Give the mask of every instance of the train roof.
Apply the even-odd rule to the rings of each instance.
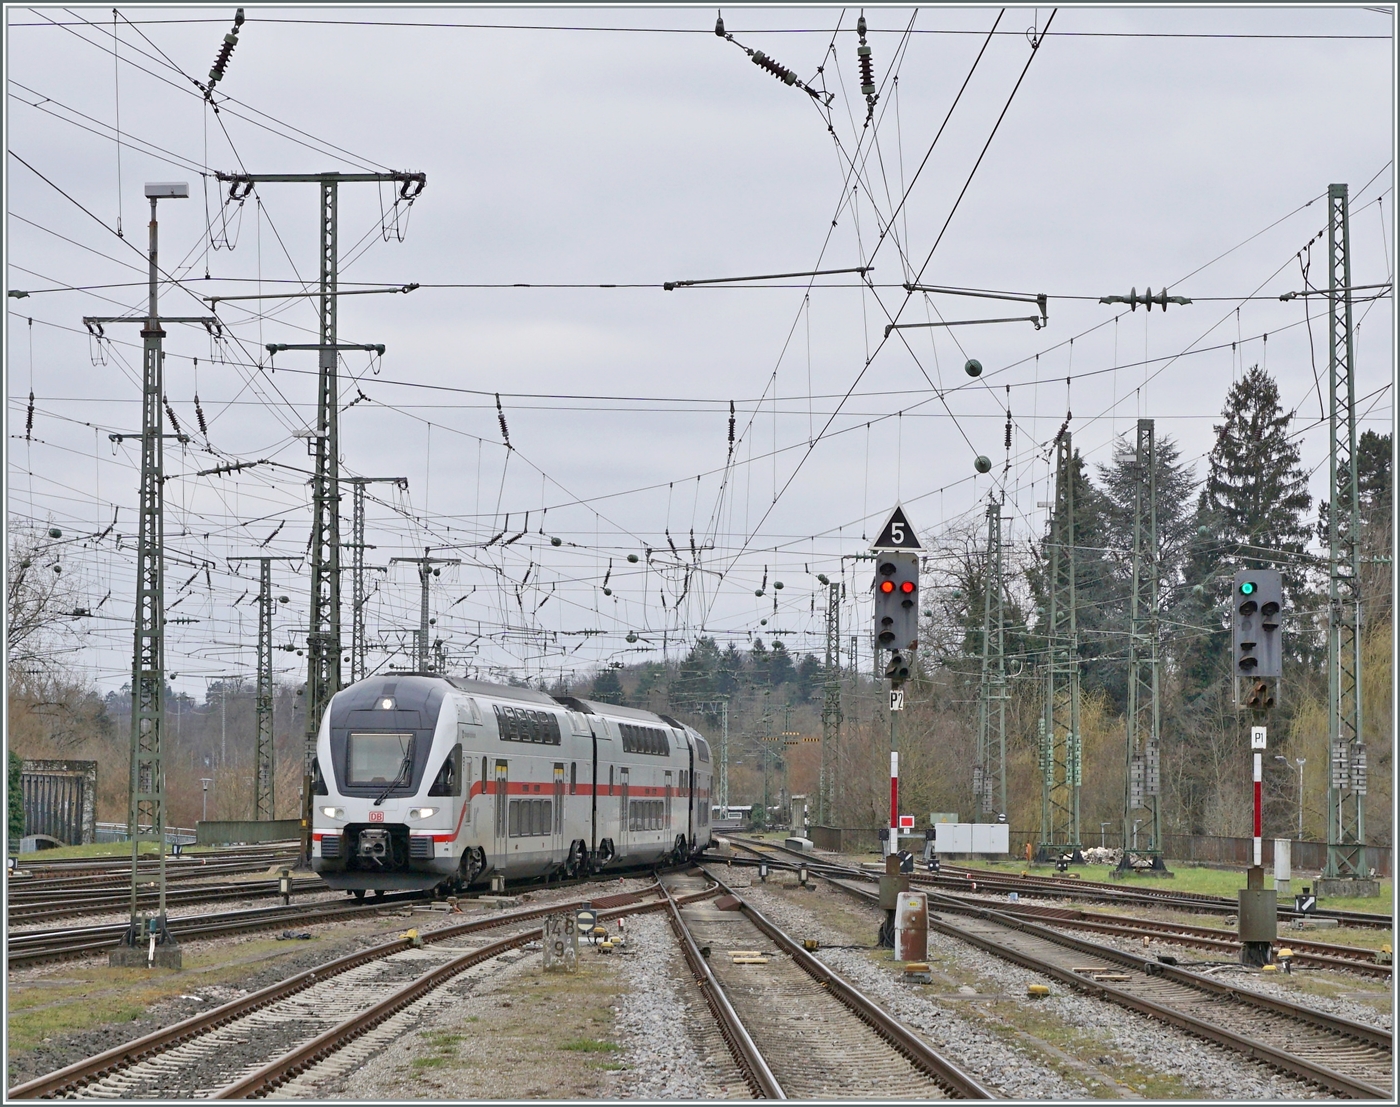
[[[495,684],[487,682],[453,677],[444,677],[446,681],[459,691],[469,694],[488,696],[503,699],[512,699],[535,703],[551,707],[560,706],[555,698],[543,692],[524,686]]]
[[[370,677],[341,691],[347,691],[367,685],[375,689],[369,699],[385,693],[385,686],[401,683],[417,686],[421,682],[441,682],[462,693],[535,704],[552,708],[562,708],[602,716],[608,716],[686,731],[693,730],[670,717],[646,710],[570,696],[554,696],[526,686],[501,684],[429,673],[390,673]]]
[[[671,726],[680,729],[679,724],[648,710],[632,708],[604,702],[587,700],[577,697],[559,697],[557,701],[574,710],[582,709],[587,713],[635,720],[653,725]]]

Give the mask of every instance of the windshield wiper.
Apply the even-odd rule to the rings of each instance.
[[[412,753],[411,748],[405,755],[395,778],[375,800],[373,806],[379,806],[389,795],[394,789],[406,783],[405,779],[411,771],[412,765]]]

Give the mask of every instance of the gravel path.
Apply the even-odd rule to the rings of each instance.
[[[862,952],[824,948],[819,955],[964,1067],[1011,1098],[1058,1099],[1142,1093],[1142,1085],[1130,1087],[1116,1069],[1139,1066],[1179,1081],[1179,1096],[1227,1100],[1331,1098],[1329,1094],[1288,1076],[1245,1061],[1237,1054],[1107,1002],[1078,994],[1052,982],[1050,998],[1036,1002],[1031,1012],[1039,1020],[1053,1018],[1082,1038],[1086,1035],[1103,1041],[1103,1053],[1090,1062],[1100,1070],[1092,1075],[1083,1065],[1072,1075],[1054,1071],[1042,1057],[1031,1056],[1020,1042],[1010,1042],[950,1009],[953,1001],[915,986],[904,985]],[[1038,974],[996,958],[961,941],[930,932],[929,959],[976,975],[978,992],[1025,998],[1028,984],[1046,982]],[[817,924],[793,894],[755,885],[745,893],[774,922],[800,937],[813,936],[835,945],[849,944],[849,936]],[[879,913],[869,910],[872,937]]]

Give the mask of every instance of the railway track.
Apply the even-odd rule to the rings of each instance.
[[[7,880],[7,891],[10,903],[38,901],[45,897],[77,891],[98,889],[106,891],[129,889],[131,881],[130,864],[115,869],[107,867],[62,874],[12,877]],[[167,864],[167,885],[216,877],[265,872],[275,865],[294,867],[297,856],[293,853],[269,854],[238,859],[172,859],[188,862],[179,865]],[[142,883],[154,883],[158,876],[158,865],[143,863],[137,870]]]
[[[1007,903],[995,906],[1004,913],[1071,929],[1087,930],[1122,937],[1167,940],[1179,945],[1237,955],[1241,945],[1234,931],[1161,920],[1091,913],[1082,909]],[[1393,979],[1393,965],[1377,959],[1377,951],[1364,947],[1314,941],[1291,937],[1277,939],[1277,947],[1292,949],[1294,965],[1341,970],[1372,977]],[[825,862],[770,843],[735,842],[742,847],[762,856],[762,850],[779,850],[795,859],[769,862],[789,869],[805,863],[811,871],[823,876],[843,876],[874,882],[875,874],[866,870]],[[969,883],[976,883],[978,893],[998,892],[981,882],[954,881],[952,897],[973,906],[990,906],[985,900],[975,899],[965,891]],[[928,882],[913,874],[912,886],[929,887]],[[1012,889],[1032,894],[1025,889]]]
[[[11,897],[7,917],[11,929],[67,917],[128,911],[131,892],[99,889],[88,893],[73,892],[25,898]],[[235,881],[167,889],[166,906],[175,907],[233,899],[256,899],[280,894],[280,882],[276,879],[250,881]],[[330,891],[319,876],[294,878],[292,885],[292,895]],[[152,909],[158,904],[158,893],[142,891],[138,896],[138,907]]]
[[[433,993],[442,984],[469,969],[541,938],[541,928],[528,925],[548,914],[577,910],[585,901],[575,900],[505,913],[440,928],[416,939],[400,938],[337,959],[182,1022],[9,1090],[9,1098],[249,1098],[266,1094]],[[604,918],[663,907],[664,900],[644,901],[660,887],[638,894],[628,893],[591,901]],[[503,927],[513,932],[494,941],[485,933]]]
[[[930,927],[1087,992],[1142,1012],[1316,1084],[1332,1092],[1357,1099],[1392,1099],[1393,1067],[1391,1032],[1234,987],[1196,973],[1064,934],[1043,925],[983,907],[973,907],[935,895],[931,897]]]
[[[1394,1071],[1391,1032],[1229,985],[1195,972],[1065,934],[1043,924],[991,906],[929,891],[929,927],[1085,992],[1147,1014],[1348,1098],[1393,1100]],[[866,874],[809,862],[809,871],[867,903],[878,904],[878,892],[868,886]]]
[[[1239,905],[1234,899],[1201,893],[1139,887],[1135,888],[1084,879],[1014,874],[944,865],[940,874],[914,874],[913,883],[951,889],[969,882],[991,891],[1035,894],[1049,898],[1065,898],[1123,904],[1164,907],[1201,914],[1235,915]],[[1319,909],[1306,915],[1282,904],[1278,909],[1279,918],[1297,919],[1310,918],[1334,919],[1341,925],[1368,928],[1392,929],[1393,916],[1329,908]]]
[[[427,893],[398,893],[379,898],[369,903],[332,901],[310,904],[256,908],[193,916],[173,917],[168,920],[170,932],[177,939],[214,937],[257,930],[331,922],[374,913],[388,907],[428,901],[433,897]],[[105,953],[116,945],[127,930],[127,922],[78,927],[52,928],[8,935],[8,963],[10,968],[43,962]]]
[[[877,1088],[880,1096],[900,1099],[993,1098],[990,1092],[806,950],[709,872],[726,896],[717,902],[683,907],[668,898],[668,914],[691,969],[733,1055],[755,1095],[765,1098],[864,1098]],[[773,950],[763,965],[749,965],[734,951]]]
[[[1021,918],[1026,918],[1056,926],[1130,938],[1154,938],[1180,945],[1237,955],[1241,947],[1237,934],[1228,930],[1163,921],[1099,914],[1076,909],[1045,907],[1020,904],[998,904],[997,910]],[[1288,937],[1278,939],[1277,946],[1292,949],[1294,965],[1336,969],[1389,980],[1393,978],[1393,965],[1377,961],[1378,951],[1362,947],[1310,941]],[[957,895],[960,901],[975,905],[979,902]]]

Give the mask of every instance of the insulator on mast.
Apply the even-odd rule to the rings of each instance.
[[[512,448],[509,440],[508,429],[499,394],[495,396],[499,422],[502,433],[505,446],[508,450]]]
[[[239,8],[236,13],[232,30],[225,35],[215,62],[208,75],[209,83],[204,89],[206,99],[211,99],[214,86],[223,78],[232,53],[238,42],[239,29],[245,21],[244,8]]]
[[[873,71],[873,61],[871,48],[866,41],[867,26],[865,18],[862,14],[857,21],[857,30],[859,38],[858,57],[861,81],[861,93],[865,96],[868,106],[867,123],[872,116],[877,97]]]
[[[788,85],[794,85],[797,81],[797,76],[795,72],[788,69],[767,56],[761,51],[754,51],[751,56],[753,62],[763,68]]]

